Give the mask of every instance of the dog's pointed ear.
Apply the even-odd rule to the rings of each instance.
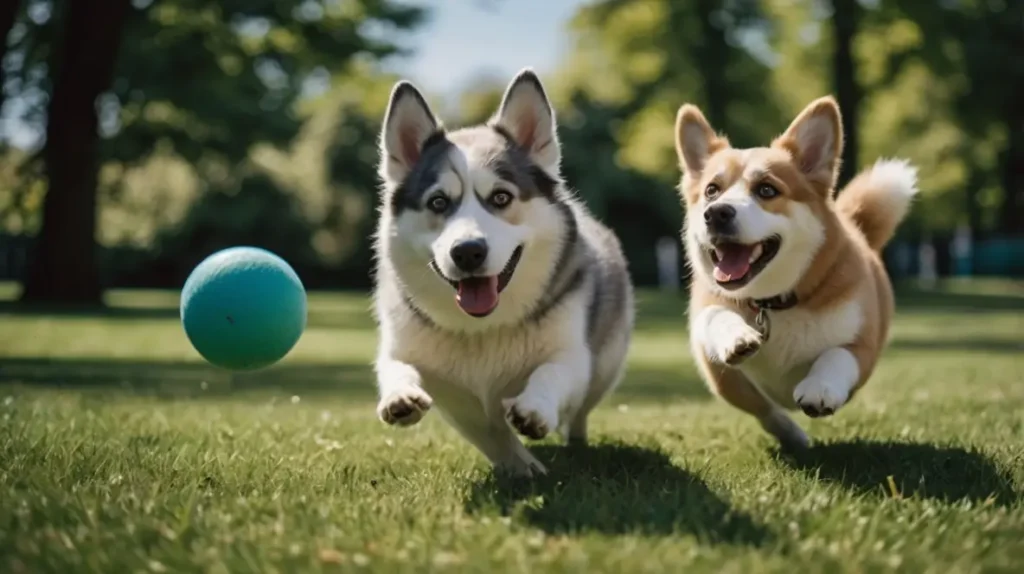
[[[830,189],[834,186],[838,175],[843,145],[843,134],[840,110],[834,98],[828,96],[817,99],[808,105],[773,144],[789,151],[798,167],[811,181],[819,183]]]
[[[540,80],[532,69],[526,68],[517,74],[506,89],[497,113],[489,123],[493,126],[502,129],[522,148],[526,151],[535,162],[552,173],[557,173],[561,157],[554,111]]]
[[[399,81],[392,90],[384,120],[380,139],[381,153],[381,175],[391,181],[401,181],[421,157],[424,143],[433,135],[443,129],[420,92],[410,81]]]
[[[675,145],[681,167],[688,176],[693,177],[698,176],[703,170],[709,157],[713,154],[729,145],[727,140],[723,136],[718,136],[698,107],[691,104],[684,104],[677,112]]]

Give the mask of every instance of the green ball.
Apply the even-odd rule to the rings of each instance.
[[[306,292],[299,277],[287,262],[271,252],[253,247],[233,247],[214,253],[201,262],[188,277],[182,291],[180,307],[181,320],[188,339],[201,356],[212,364],[233,371],[250,371],[270,366],[285,357],[298,341],[306,325],[307,317]]]

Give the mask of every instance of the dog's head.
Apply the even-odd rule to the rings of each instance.
[[[684,237],[692,269],[714,289],[732,298],[769,298],[793,291],[826,239],[826,224],[842,146],[842,132],[839,109],[832,97],[826,97],[812,102],[768,148],[733,149],[725,137],[717,134],[697,107],[686,104],[679,109],[676,125],[676,148],[684,174],[680,189],[687,208]]]
[[[416,87],[407,81],[399,82],[393,89],[381,136],[380,174],[384,182],[388,255],[418,306],[435,317],[464,325],[467,318],[491,317],[487,323],[512,321],[525,312],[528,300],[536,300],[551,269],[564,228],[564,205],[559,205],[563,191],[559,173],[560,151],[553,109],[537,76],[528,69],[519,73],[508,86],[498,110],[488,124],[446,132]],[[510,301],[498,308],[503,292]]]

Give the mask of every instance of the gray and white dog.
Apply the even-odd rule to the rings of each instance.
[[[553,109],[535,72],[525,68],[510,83],[497,112],[487,124],[447,132],[413,84],[403,80],[393,88],[380,139],[383,206],[376,238],[375,310],[379,326],[379,348],[375,366],[380,397],[378,416],[388,424],[406,426],[417,423],[435,402],[444,417],[501,471],[528,476],[547,473],[512,430],[537,440],[556,430],[571,442],[586,442],[588,413],[622,378],[634,320],[633,290],[619,242],[612,232],[594,219],[562,183],[559,166],[561,154]]]

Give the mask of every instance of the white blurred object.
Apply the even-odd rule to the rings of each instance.
[[[679,250],[678,239],[671,237],[661,237],[656,244],[656,257],[657,261],[660,287],[663,291],[672,292],[678,292],[680,285],[679,256]]]

